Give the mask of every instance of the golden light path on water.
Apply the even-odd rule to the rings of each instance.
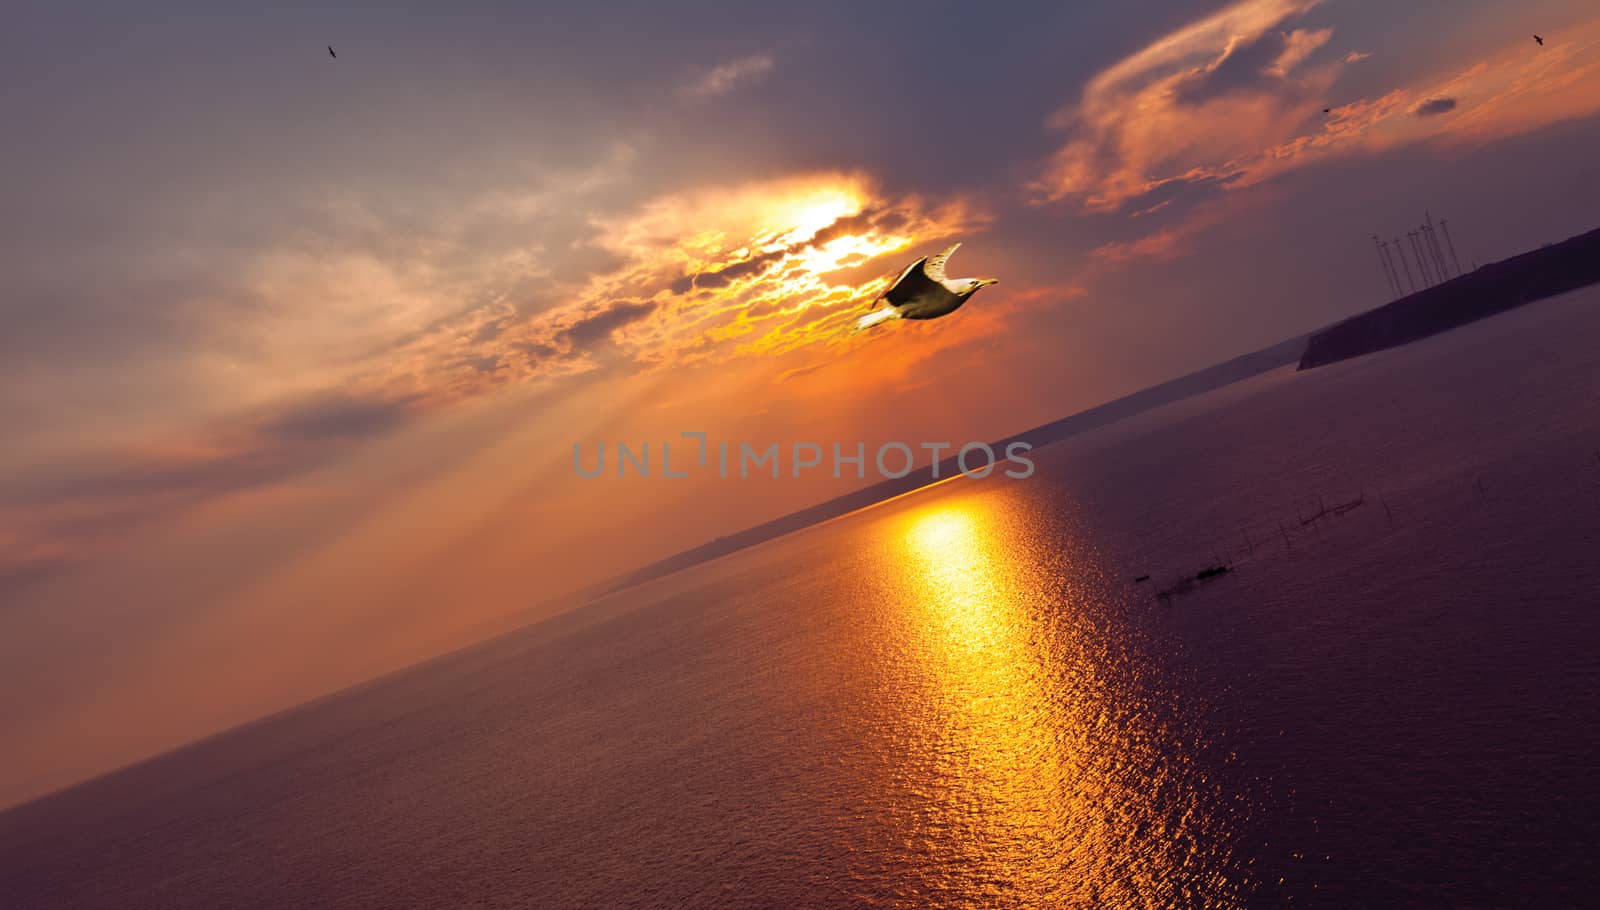
[[[1005,496],[953,496],[896,517],[890,539],[899,556],[900,635],[906,636],[904,673],[919,680],[902,694],[912,741],[904,743],[919,809],[908,835],[926,858],[926,900],[950,906],[1167,906],[1197,900],[1216,907],[1237,903],[1238,891],[1227,870],[1224,829],[1179,735],[1133,681],[1137,659],[1112,640],[1127,632],[1088,607],[1096,595],[1092,571],[1081,585],[1072,580],[1072,555],[1035,530],[1036,521]]]

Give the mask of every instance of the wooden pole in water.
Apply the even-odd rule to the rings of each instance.
[[[1384,506],[1389,525],[1392,529],[1393,523],[1392,512],[1387,504],[1386,500],[1380,493],[1380,501]]]
[[[1282,535],[1286,545],[1286,549],[1292,549],[1292,545],[1284,528],[1281,520],[1278,520],[1278,526]]]
[[[1241,529],[1241,533],[1247,545],[1250,555],[1253,555],[1253,544],[1248,534],[1247,529]]]

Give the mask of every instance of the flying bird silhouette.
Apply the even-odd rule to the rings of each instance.
[[[988,278],[947,279],[945,272],[946,261],[962,245],[958,243],[938,253],[918,260],[907,267],[873,303],[884,302],[885,306],[859,318],[853,331],[864,331],[886,322],[899,319],[927,320],[947,315],[959,308],[979,289],[997,283],[998,279]]]
[[[337,58],[336,54],[331,46],[327,47],[330,57]]]
[[[1540,35],[1534,34],[1534,39],[1541,47],[1545,44],[1544,40]]]

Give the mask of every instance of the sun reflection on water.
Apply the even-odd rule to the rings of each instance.
[[[923,880],[934,903],[994,906],[1163,906],[1200,899],[1211,905],[1229,905],[1237,894],[1213,860],[1215,835],[1200,789],[1164,723],[1143,709],[1116,648],[1101,639],[1106,627],[1073,615],[1085,597],[1068,578],[1070,555],[1045,545],[993,498],[962,497],[899,515],[891,538],[898,555],[907,676],[918,679],[901,706],[916,727],[906,764],[926,763],[915,831],[907,832],[929,859]]]

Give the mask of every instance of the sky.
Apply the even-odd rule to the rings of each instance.
[[[572,446],[658,443],[691,431],[738,443],[972,442],[1008,435],[1371,308],[1390,297],[1372,240],[1445,218],[1464,267],[1600,227],[1600,11],[1580,0],[1416,2],[1130,0],[1116,3],[968,4],[437,4],[19,4],[0,36],[0,212],[0,729],[0,804],[11,803],[549,614],[557,596],[870,482],[819,470],[798,478],[578,478]],[[852,336],[847,329],[879,288],[912,259],[960,241],[950,274],[1001,278],[953,317]]]

